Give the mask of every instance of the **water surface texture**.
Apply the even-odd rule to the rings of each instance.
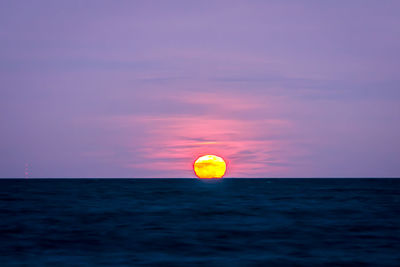
[[[400,179],[227,179],[207,182],[195,179],[84,179],[22,180],[0,180],[0,265],[5,266],[131,266],[137,265],[174,266],[206,265],[211,266],[261,266],[276,264],[284,265],[349,264],[399,266],[400,260]]]

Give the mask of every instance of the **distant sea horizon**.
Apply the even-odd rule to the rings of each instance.
[[[186,177],[2,177],[1,179],[38,179],[36,180],[45,179],[184,179],[209,180],[214,180],[235,179],[400,179],[400,177],[234,177],[212,178],[208,178]]]

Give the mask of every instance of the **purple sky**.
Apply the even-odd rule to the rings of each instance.
[[[227,177],[399,177],[400,170],[400,1],[147,1],[6,1],[0,3],[0,177],[23,177],[26,163],[30,177],[194,177],[191,164],[200,154],[218,154],[228,161]]]

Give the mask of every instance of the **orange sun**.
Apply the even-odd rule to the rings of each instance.
[[[222,178],[224,175],[226,171],[226,164],[224,160],[220,157],[213,155],[207,155],[199,157],[196,161],[195,161],[193,166],[195,174],[200,178],[210,179],[211,178]]]

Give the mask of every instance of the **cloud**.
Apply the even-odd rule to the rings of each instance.
[[[208,154],[214,154],[224,157],[228,162],[228,176],[244,176],[257,177],[277,173],[279,169],[286,167],[284,155],[274,154],[275,159],[270,156],[269,151],[278,151],[287,145],[285,140],[274,138],[269,139],[267,132],[277,136],[281,132],[287,132],[290,122],[280,119],[268,119],[262,118],[249,120],[240,116],[231,115],[242,112],[249,113],[249,109],[258,113],[265,107],[255,98],[253,99],[247,95],[239,96],[205,92],[198,92],[191,94],[187,94],[180,97],[175,96],[168,99],[174,103],[188,103],[192,105],[202,105],[206,111],[202,115],[188,112],[184,114],[170,114],[160,113],[156,115],[124,115],[107,117],[101,121],[109,127],[123,127],[125,134],[130,132],[134,136],[140,136],[140,140],[134,140],[123,145],[131,153],[130,158],[121,163],[128,167],[141,169],[150,176],[155,175],[155,171],[159,172],[164,171],[164,176],[175,175],[173,171],[180,171],[181,175],[193,176],[191,169],[194,159],[201,155]]]

